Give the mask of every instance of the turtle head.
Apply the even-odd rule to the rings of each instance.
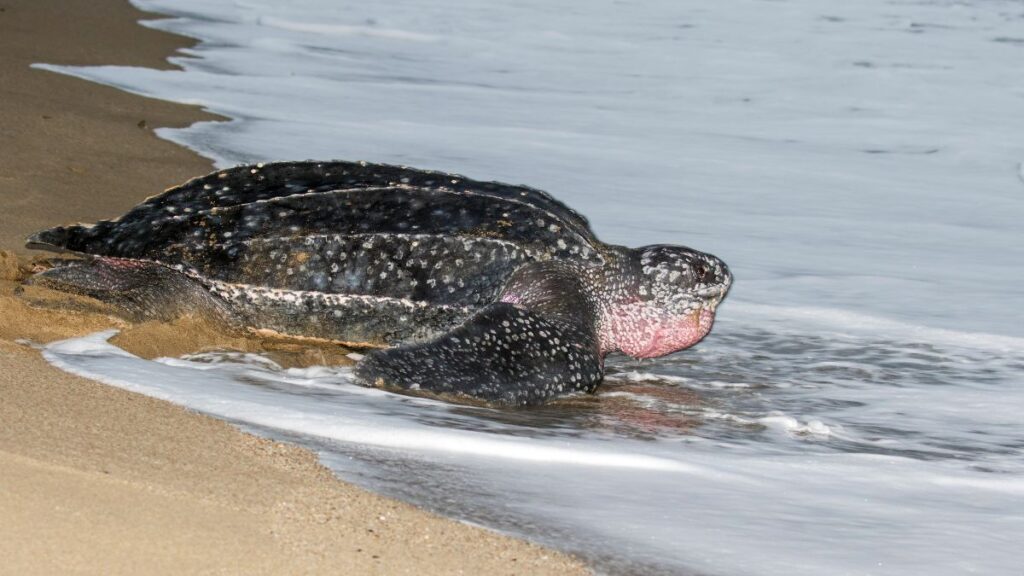
[[[732,283],[732,275],[724,262],[712,255],[681,246],[665,245],[653,245],[625,251],[613,276],[605,279],[605,296],[601,306],[600,332],[602,349],[606,352],[618,350],[637,358],[651,358],[665,355],[694,345],[710,332],[717,306],[725,297]]]

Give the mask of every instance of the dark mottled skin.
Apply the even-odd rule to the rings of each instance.
[[[87,260],[59,267],[36,277],[55,287],[114,302],[135,316],[163,316],[185,312],[212,313],[249,328],[377,346],[400,345],[371,353],[356,367],[356,377],[367,384],[465,397],[514,406],[535,404],[565,392],[590,392],[601,382],[604,355],[617,349],[641,357],[652,357],[690,346],[708,334],[715,309],[732,282],[726,265],[712,256],[676,245],[631,249],[603,244],[591,233],[587,220],[543,191],[404,167],[348,162],[297,162],[238,167],[199,178],[149,199],[115,221],[45,230],[29,238],[29,246],[86,255]]]
[[[491,301],[503,285],[506,273],[531,260],[526,251],[512,243],[484,237],[469,239],[458,236],[387,234],[355,234],[351,235],[318,235],[282,238],[274,237],[216,244],[209,247],[166,251],[167,256],[181,262],[187,262],[206,277],[230,283],[252,283],[255,275],[259,284],[278,288],[334,293],[386,296],[453,305],[481,305]]]

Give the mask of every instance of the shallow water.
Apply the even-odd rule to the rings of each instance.
[[[590,218],[602,240],[626,244],[683,243],[716,254],[730,264],[737,282],[710,337],[695,348],[654,362],[610,358],[608,380],[600,393],[518,413],[454,406],[353,387],[345,369],[284,370],[258,357],[218,354],[150,362],[130,357],[97,337],[49,346],[46,357],[66,369],[177,402],[319,450],[325,462],[347,479],[452,515],[582,553],[601,570],[617,573],[808,574],[1015,574],[1024,560],[1024,326],[1018,317],[1024,298],[1024,74],[1024,6],[1000,0],[824,3],[810,1],[658,2],[401,2],[145,0],[139,6],[177,16],[151,25],[202,39],[178,72],[116,67],[45,67],[162,98],[200,104],[235,120],[158,132],[228,165],[243,161],[313,158],[358,158],[449,170],[545,188]]]
[[[876,339],[860,335],[792,332],[723,322],[715,336],[699,348],[654,363],[612,358],[608,379],[598,395],[570,398],[538,409],[513,411],[457,406],[354,386],[347,368],[284,369],[259,356],[216,352],[154,362],[138,359],[103,341],[109,333],[47,346],[45,357],[66,370],[179,403],[240,424],[260,433],[297,442],[318,451],[326,464],[360,484],[466,520],[518,534],[583,555],[602,571],[617,573],[814,574],[1010,574],[1019,569],[1024,528],[1024,434],[1020,413],[1024,391],[1010,375],[1024,371],[1024,350],[1005,352]]]

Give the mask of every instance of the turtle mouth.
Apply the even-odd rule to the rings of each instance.
[[[694,292],[695,295],[702,299],[714,302],[715,306],[725,296],[730,286],[726,283],[720,284],[697,289]]]
[[[710,314],[713,316],[719,306],[725,298],[729,289],[728,285],[715,285],[695,290],[690,292],[687,298],[688,302],[687,307],[689,309],[688,316],[699,319],[706,314]]]

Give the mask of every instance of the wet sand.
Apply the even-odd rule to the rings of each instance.
[[[278,352],[298,360],[341,359],[338,352],[267,342],[192,318],[171,324],[128,325],[88,299],[67,297],[19,283],[35,266],[21,243],[27,234],[52,225],[114,217],[142,199],[211,169],[209,161],[152,135],[153,127],[186,125],[216,118],[194,108],[132,96],[108,87],[29,68],[30,63],[134,65],[167,68],[166,56],[189,44],[189,40],[138,26],[137,19],[149,17],[121,0],[0,0],[0,202],[0,403],[0,574],[88,573],[373,573],[566,574],[587,572],[578,561],[546,549],[443,518],[340,482],[306,450],[241,433],[231,426],[169,404],[66,374],[49,366],[25,340],[41,343],[112,327],[122,329],[118,344],[143,356],[172,355],[211,347]]]

